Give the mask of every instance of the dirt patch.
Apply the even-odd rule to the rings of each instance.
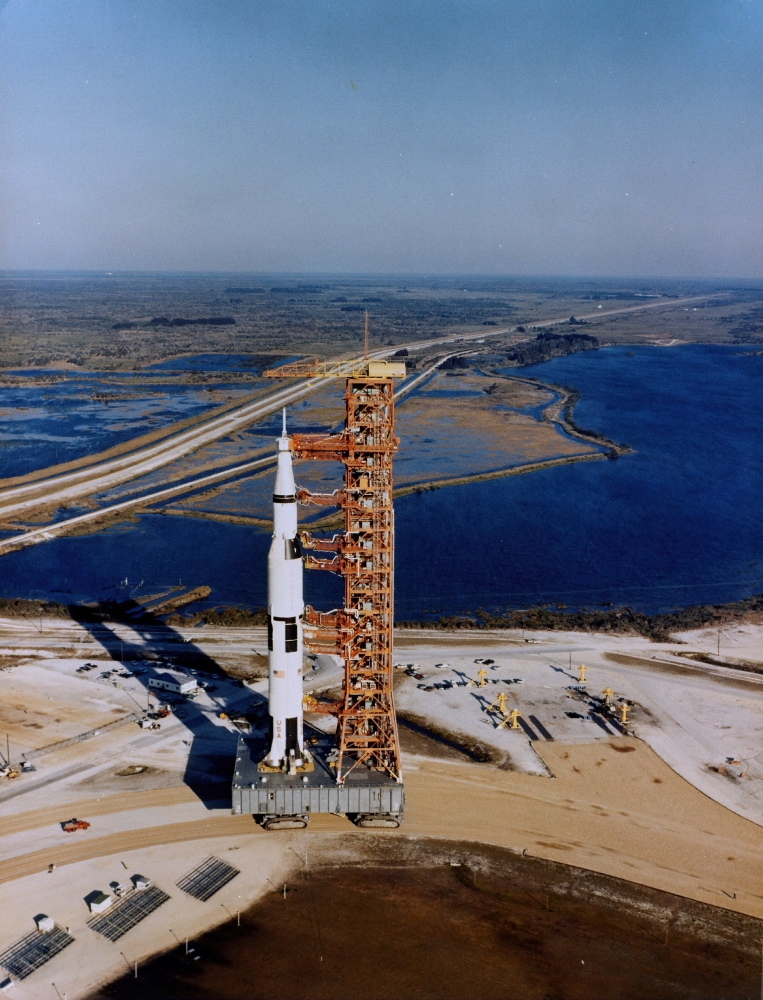
[[[398,716],[400,744],[402,751],[413,754],[447,760],[473,760],[474,758],[454,743],[444,740],[429,729],[425,729]]]
[[[98,991],[97,997],[136,998],[285,998],[389,1000],[461,1000],[465,997],[536,1000],[587,1000],[591,997],[730,1000],[760,997],[760,921],[568,866],[467,844],[384,838],[340,838],[327,847],[327,837],[309,840],[312,860],[289,878],[286,893],[273,891],[242,916],[240,928],[235,920],[193,942],[200,959],[186,958],[183,946],[146,965],[137,979],[130,975]],[[347,941],[374,942],[355,949],[348,961]]]
[[[431,720],[420,717],[409,712],[396,712],[401,731],[407,730],[419,737],[448,750],[452,753],[477,763],[489,763],[498,764],[504,761],[505,753],[488,746],[463,733],[447,730],[434,724]]]
[[[176,788],[184,784],[184,768],[171,769],[171,763],[168,769],[144,765],[134,765],[141,770],[131,770],[130,766],[115,772],[105,770],[91,775],[76,784],[77,794],[102,794],[146,791]]]
[[[701,668],[700,666],[693,667],[689,665],[684,666],[676,662],[613,652],[604,652],[603,657],[612,662],[632,666],[638,666],[656,673],[671,674],[677,676],[696,677]],[[732,675],[727,678],[721,678],[711,672],[703,672],[702,676],[708,680],[717,681],[725,686],[741,687],[750,690],[760,691],[760,683]],[[731,664],[724,664],[728,668]]]
[[[746,661],[737,659],[722,659],[705,653],[678,651],[676,655],[710,665],[734,669],[763,674],[763,663]]]
[[[56,673],[35,664],[27,663],[11,671],[0,673],[0,732],[7,733],[16,753],[46,746],[76,737],[88,730],[105,726],[115,721],[115,715],[128,711],[123,692]]]
[[[28,658],[12,655],[0,655],[0,670],[9,669],[18,665],[26,660]]]

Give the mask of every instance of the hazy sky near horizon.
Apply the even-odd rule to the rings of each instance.
[[[688,276],[762,278],[763,1],[752,0],[336,0],[8,0],[0,15],[0,264],[2,268]]]

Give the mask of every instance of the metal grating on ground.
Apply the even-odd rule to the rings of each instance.
[[[202,901],[206,901],[220,889],[239,874],[239,870],[214,856],[211,856],[182,878],[177,884],[180,889]]]
[[[0,963],[11,976],[18,980],[23,980],[71,944],[75,939],[56,925],[53,931],[45,933],[35,930],[0,955]]]
[[[156,886],[143,890],[132,889],[124,897],[113,904],[107,911],[88,920],[89,927],[112,941],[117,940],[157,909],[171,897]]]

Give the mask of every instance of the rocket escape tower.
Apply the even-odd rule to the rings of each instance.
[[[314,538],[303,532],[300,537],[303,547],[312,553],[305,558],[305,568],[331,571],[344,579],[344,607],[327,613],[307,607],[304,615],[305,645],[311,652],[337,654],[344,660],[345,668],[342,698],[331,710],[337,715],[336,780],[340,788],[358,766],[381,772],[396,783],[402,780],[399,743],[392,695],[393,561],[394,515],[392,501],[392,460],[399,441],[394,434],[393,378],[405,377],[400,365],[368,360],[368,319],[366,313],[366,347],[364,360],[329,364],[299,362],[266,372],[267,377],[345,377],[345,424],[341,433],[332,435],[294,434],[291,439],[294,458],[338,461],[344,465],[344,487],[330,494],[315,494],[301,488],[296,494],[299,503],[342,508],[345,530],[331,538]]]

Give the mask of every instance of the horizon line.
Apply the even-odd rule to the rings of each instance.
[[[763,282],[763,277],[725,277],[710,275],[660,275],[634,274],[628,275],[544,273],[451,272],[335,271],[312,271],[198,270],[123,269],[85,268],[0,268],[0,278],[26,276],[171,277],[225,278],[246,276],[264,279],[301,280],[308,278],[326,280],[352,279],[417,280],[507,280],[614,282],[713,282],[755,284]]]

